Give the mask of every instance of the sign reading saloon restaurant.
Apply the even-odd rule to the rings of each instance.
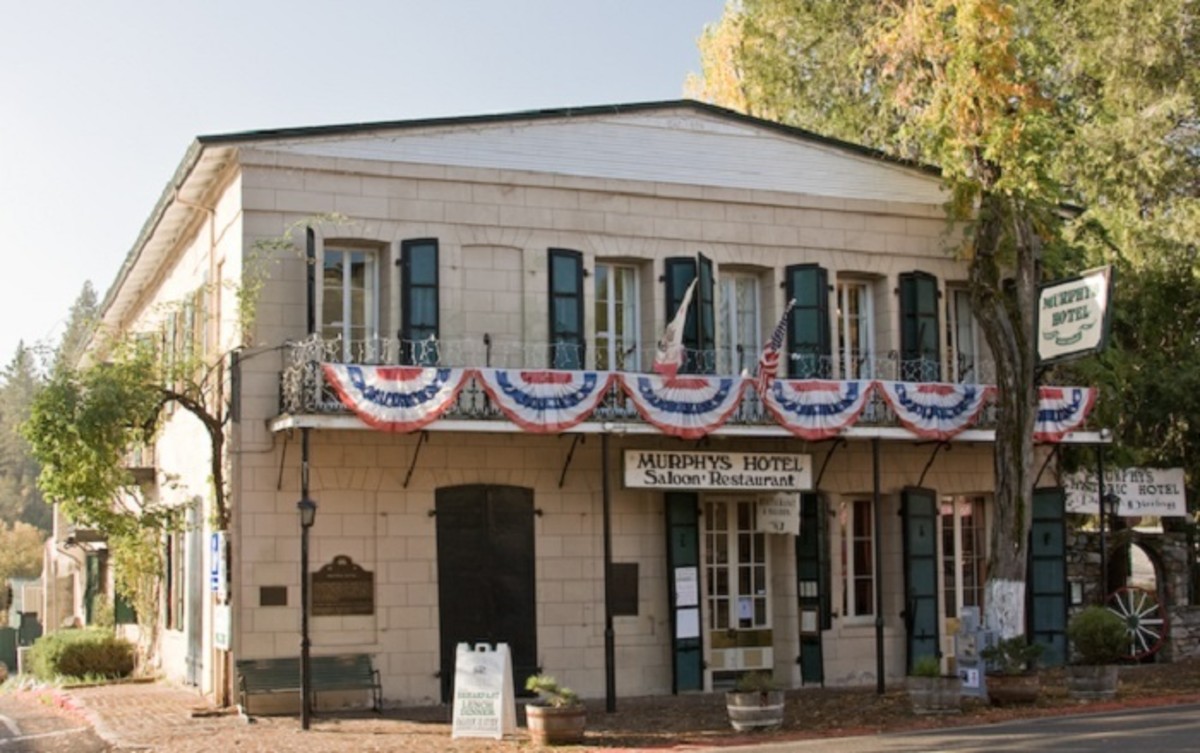
[[[1109,304],[1111,285],[1111,269],[1106,267],[1084,273],[1079,277],[1053,282],[1040,287],[1037,308],[1037,353],[1039,362],[1043,364],[1058,362],[1080,357],[1103,349],[1107,338]]]
[[[810,454],[772,453],[709,452],[641,450],[626,450],[624,454],[624,484],[629,488],[685,489],[749,491],[797,491],[812,489],[812,462]]]

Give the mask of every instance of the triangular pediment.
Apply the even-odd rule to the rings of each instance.
[[[860,149],[694,103],[683,102],[652,107],[593,108],[521,115],[420,121],[255,134],[253,148],[313,157],[528,171],[586,178],[641,181],[783,192],[838,198],[941,204],[946,200],[937,175]]]

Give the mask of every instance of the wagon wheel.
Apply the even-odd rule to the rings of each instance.
[[[1168,626],[1166,611],[1155,593],[1138,587],[1122,587],[1108,596],[1108,608],[1123,620],[1130,638],[1129,659],[1140,660],[1157,652],[1162,646],[1166,638]]]

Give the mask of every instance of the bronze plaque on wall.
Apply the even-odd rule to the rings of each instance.
[[[353,562],[349,556],[340,555],[334,557],[331,563],[322,567],[312,575],[312,597],[311,612],[313,616],[374,615],[374,575]]]

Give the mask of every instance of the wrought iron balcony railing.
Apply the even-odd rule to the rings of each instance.
[[[417,342],[395,347],[383,342],[348,343],[312,337],[285,348],[281,374],[280,413],[290,415],[320,414],[335,415],[349,412],[324,378],[319,364],[323,362],[383,365],[404,365],[473,368],[549,369],[550,354],[556,346],[521,343],[498,343],[491,340]],[[453,405],[442,417],[447,420],[506,421],[505,416],[493,403],[477,378],[467,380]],[[920,381],[905,376],[933,373],[932,364],[905,364],[893,355],[888,357],[858,358],[855,377],[899,381]],[[642,423],[642,419],[632,402],[615,381],[589,420],[596,422]],[[755,390],[747,389],[739,406],[727,422],[726,426],[775,426],[775,422]],[[882,395],[875,391],[855,425],[881,427],[899,426],[898,420]],[[812,378],[830,378],[835,372],[833,359],[818,359]],[[976,428],[994,428],[994,406],[989,405],[975,424]],[[640,362],[647,365],[653,362],[653,353],[641,354]],[[721,359],[690,356],[691,362]],[[401,353],[409,354],[407,365],[399,363]]]

